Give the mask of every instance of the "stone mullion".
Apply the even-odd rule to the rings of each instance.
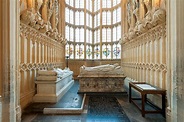
[[[32,53],[32,48],[31,35],[29,35],[27,42],[27,64],[31,64],[32,62],[31,58],[32,59],[31,57]],[[32,77],[31,79],[32,71],[27,67],[28,68],[27,73],[27,81],[26,85],[28,89],[26,90],[30,91],[31,90],[31,86],[32,82],[31,84],[32,80],[31,81]]]
[[[34,43],[35,47],[34,49],[35,49],[34,53],[35,51],[34,56],[35,57],[34,60],[35,58],[34,63],[36,64],[38,63],[37,59],[38,61],[37,54],[38,56],[37,52],[38,44],[38,40],[35,39],[35,45]]]
[[[166,89],[166,81],[167,83],[166,78],[166,41],[165,34],[161,37],[160,44],[160,49],[161,47],[160,54],[161,54],[160,57],[160,65],[164,65],[165,67],[164,71],[163,69],[159,69],[161,70],[161,75],[162,79],[159,80],[164,81],[163,83],[162,81],[161,87],[165,89]]]
[[[44,60],[45,51],[44,53],[45,49],[44,50],[45,46],[44,41],[42,44],[42,63],[44,63],[45,59]]]
[[[142,58],[141,55],[141,50],[142,52],[141,48],[141,44],[139,42],[139,63],[138,61],[139,65],[139,79],[137,80],[141,81],[142,80],[141,69],[141,64],[140,66]]]
[[[145,76],[146,78],[146,74],[145,63],[145,56],[146,58],[145,53],[145,43],[143,43],[142,46],[142,69],[143,71],[142,76],[143,74],[142,78],[143,76],[142,81],[146,81],[147,83]]]
[[[145,63],[146,71],[146,82],[149,83],[150,82],[149,79],[149,73],[150,75],[149,70],[149,66],[148,68],[149,64],[148,66],[149,62],[149,42],[146,42],[146,51],[145,49],[146,57]]]
[[[50,44],[48,44],[47,49],[47,55],[48,63],[50,63]]]
[[[20,62],[22,65],[24,62],[24,47],[25,49],[24,45],[24,41],[26,37],[23,35],[22,34],[20,41],[20,53],[21,57]],[[20,82],[21,80],[20,87],[21,85],[20,90],[20,97],[23,95],[24,91],[24,81],[23,83],[24,79],[24,72],[25,71],[21,70],[21,77]]]
[[[48,44],[46,44],[45,47],[45,62],[48,63]]]
[[[23,83],[24,81],[23,88],[24,89],[23,92],[24,93],[28,91],[28,88],[26,84],[28,83],[27,78],[28,76],[26,63],[29,63],[27,62],[28,60],[27,54],[28,52],[28,46],[27,48],[28,44],[27,45],[28,41],[28,37],[24,38],[24,46],[23,44],[24,48],[24,52],[23,56],[24,54],[24,58],[23,62],[26,67],[24,71],[24,75],[23,80],[24,78]]]
[[[36,62],[39,63],[39,40],[37,42],[36,53],[37,55],[36,54],[37,59]]]
[[[32,63],[32,56],[31,58],[32,54],[32,44],[31,37],[30,34],[27,42],[27,66]],[[27,73],[27,80],[28,84],[27,82],[26,84],[28,88],[27,90],[30,91],[31,89],[32,79],[31,81],[32,77],[32,71],[27,67],[28,68]]]
[[[158,59],[159,54],[158,53],[159,48],[158,47],[158,41],[159,41],[158,37],[156,39],[155,37],[154,44],[154,70],[155,68],[154,75],[154,81],[153,81],[155,86],[159,86],[158,81],[159,83],[158,79],[159,81],[159,73],[158,68],[157,70],[155,66],[158,64],[159,64]],[[159,35],[155,35],[157,36]]]
[[[33,37],[32,42],[32,48],[31,46],[32,50],[31,48],[32,56],[31,54],[32,58],[31,56],[32,60],[32,64],[34,65],[35,61],[35,41],[33,41],[34,39]],[[36,75],[36,72],[34,68],[32,70],[32,80],[31,89],[34,89],[35,87],[34,79]]]
[[[137,76],[136,65],[136,61],[137,57],[136,52],[136,45],[134,45],[134,57],[135,55],[134,60],[134,67],[132,68],[136,69],[134,71],[134,78],[135,80]]]
[[[143,56],[143,63],[142,61],[143,65],[142,64],[143,68],[143,81],[146,81],[147,83],[146,78],[146,70],[145,66],[146,58],[145,60],[146,56],[146,43],[144,41],[143,46],[142,54]]]
[[[149,64],[150,72],[150,84],[153,84],[152,80],[152,76],[153,70],[151,69],[152,67],[151,66],[153,59],[153,49],[152,44],[153,46],[153,41],[151,39],[150,44],[150,60]]]
[[[52,49],[52,44],[50,44],[50,54],[49,52],[50,56],[50,63],[51,63],[53,58],[52,51],[53,47]]]
[[[128,64],[130,64],[131,60],[131,49],[129,45],[128,54]],[[128,69],[129,77],[131,77],[131,68],[129,66]]]
[[[139,80],[139,71],[138,67],[139,57],[139,46],[137,44],[136,49],[137,47],[136,51],[137,49],[137,55],[136,53],[137,57],[136,66],[137,70],[136,68],[137,72],[137,75],[136,80]]]
[[[55,50],[57,50],[57,45],[54,44],[53,47],[53,61],[55,64],[56,60]]]
[[[130,48],[130,60],[129,65],[131,65],[133,60],[133,56],[132,53],[133,49],[131,45]],[[129,67],[131,75],[129,76],[133,77],[133,71],[132,73],[133,69],[132,67]]]

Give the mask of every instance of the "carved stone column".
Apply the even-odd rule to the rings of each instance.
[[[1,26],[0,30],[1,36],[0,35],[1,40],[0,42],[2,54],[0,58],[1,67],[0,71],[3,77],[1,77],[0,82],[2,84],[0,89],[3,91],[1,93],[2,97],[0,103],[1,110],[0,114],[1,114],[0,121],[5,122],[20,122],[21,120],[21,111],[19,99],[20,93],[20,86],[17,73],[18,66],[17,65],[17,47],[19,35],[19,12],[18,8],[19,4],[19,1],[11,0],[4,0],[0,2],[0,6],[1,12],[0,14],[1,18],[0,22]]]
[[[167,10],[168,14],[167,17],[167,21],[168,25],[167,26],[167,52],[171,55],[167,55],[168,67],[170,72],[167,76],[167,89],[168,103],[169,105],[167,109],[167,120],[173,122],[173,121],[178,122],[180,122],[184,120],[183,112],[184,108],[184,82],[183,83],[184,75],[183,77],[184,71],[184,58],[183,54],[184,50],[184,27],[183,29],[184,21],[184,16],[183,11],[184,1],[182,0],[168,0],[167,6]]]

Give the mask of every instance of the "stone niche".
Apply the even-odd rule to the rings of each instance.
[[[37,84],[37,92],[33,98],[33,101],[36,102],[50,102],[55,103],[59,101],[62,97],[71,87],[74,83],[73,76],[73,71],[67,70],[62,70],[58,68],[58,69],[53,70],[49,71],[43,70],[38,71],[35,83]]]
[[[123,73],[122,68],[118,65],[120,64],[114,64],[112,65],[108,64],[106,65],[102,65],[93,67],[89,67],[81,66],[80,71],[80,75],[78,76],[79,80],[80,87],[78,93],[89,92],[125,92],[124,87],[123,89],[124,79],[125,77]]]

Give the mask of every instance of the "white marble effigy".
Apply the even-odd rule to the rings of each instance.
[[[63,95],[69,90],[74,83],[73,76],[73,71],[67,70],[69,69],[63,70],[62,70],[58,68],[50,71],[42,70],[37,72],[37,75],[35,83],[37,84],[37,92],[33,98],[33,101],[36,102],[50,102],[55,103],[60,100]]]
[[[125,92],[124,88],[123,87],[124,81],[125,75],[124,77],[123,71],[120,65],[118,64],[112,64],[114,65],[106,64],[108,65],[103,65],[92,67],[81,66],[80,71],[80,75],[78,76],[79,80],[80,87],[79,88],[79,93],[88,92]]]

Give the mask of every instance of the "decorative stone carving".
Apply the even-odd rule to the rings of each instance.
[[[134,10],[133,8],[133,14],[134,14],[136,18],[136,22],[135,20],[136,24],[139,20],[139,1],[138,0],[134,0],[133,5]]]
[[[151,23],[155,26],[156,25],[157,25],[166,21],[166,11],[162,9],[158,8],[160,9],[155,10],[153,14],[153,18]]]
[[[29,25],[31,23],[36,23],[35,20],[34,8],[30,8],[26,10],[22,13],[20,17],[21,21],[22,22],[26,24],[27,25]]]
[[[131,24],[131,13],[132,9],[131,11],[131,5],[130,0],[128,0],[127,5],[127,21],[130,26]]]
[[[60,46],[61,46],[60,44],[64,45],[66,44],[66,40],[57,32],[53,32],[52,35],[54,36],[49,35],[49,38],[47,35],[40,33],[36,30],[22,23],[21,23],[20,27],[21,33],[25,35],[26,36],[30,37],[28,38],[34,38],[36,37],[44,40],[42,42],[49,43],[53,42],[51,43],[57,46],[55,47]],[[50,38],[51,37],[53,38]]]
[[[46,70],[50,68],[50,67],[55,68],[61,68],[62,67],[62,63],[55,62],[53,63],[21,63],[19,67],[21,68],[19,68],[21,72],[22,71],[26,71],[37,70]]]

